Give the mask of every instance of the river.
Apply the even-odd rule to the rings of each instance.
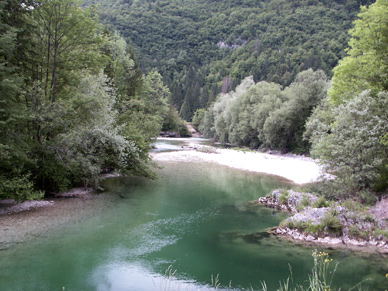
[[[268,228],[276,225],[288,215],[259,206],[252,207],[247,202],[264,195],[277,188],[291,186],[288,181],[278,177],[246,172],[210,163],[179,163],[172,161],[163,161],[158,172],[159,178],[154,181],[138,178],[111,178],[104,181],[105,193],[95,195],[92,204],[100,201],[98,211],[92,209],[89,214],[76,219],[80,212],[67,209],[66,215],[74,218],[59,227],[3,249],[0,253],[0,290],[72,290],[211,290],[216,277],[220,285],[217,290],[259,290],[264,280],[271,291],[290,275],[290,265],[295,283],[305,284],[313,265],[312,254],[314,247],[304,246],[281,240],[264,232]],[[359,282],[371,278],[365,284],[372,290],[384,290],[388,285],[385,275],[388,271],[387,256],[375,254],[362,254],[347,250],[326,250],[338,265],[334,283],[346,290]],[[160,142],[156,151],[181,149],[182,143],[175,142]]]

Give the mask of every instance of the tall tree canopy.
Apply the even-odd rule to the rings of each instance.
[[[253,147],[269,148],[286,152],[290,151],[304,153],[309,151],[309,144],[303,140],[303,134],[305,130],[305,124],[315,107],[325,98],[329,84],[326,75],[323,71],[314,71],[310,69],[298,74],[295,80],[290,86],[283,89],[279,84],[264,82],[259,82],[255,84],[252,77],[247,78],[233,91],[225,94],[221,93],[214,104],[204,114],[199,112],[196,116],[196,121],[206,136],[218,139],[222,142]],[[203,117],[198,121],[200,113]]]
[[[370,190],[379,191],[385,190],[388,185],[388,150],[386,140],[388,129],[387,102],[388,62],[388,2],[384,0],[378,0],[367,8],[363,7],[358,19],[350,33],[352,37],[349,44],[348,54],[334,70],[333,84],[329,92],[329,97],[322,105],[318,107],[308,121],[306,133],[313,145],[312,152],[325,166],[328,172],[338,177],[332,181],[332,195],[342,198],[350,197],[356,197],[364,201],[373,201],[374,196],[370,194]]]
[[[152,138],[157,136],[170,109],[169,105],[170,99],[169,90],[163,85],[160,74],[151,71],[146,77],[142,75],[127,43],[116,33],[110,33],[100,25],[94,8],[82,8],[78,0],[64,0],[20,1],[9,0],[0,2],[0,94],[0,198],[31,199],[41,197],[45,191],[63,191],[75,185],[98,187],[101,172],[115,169],[124,174],[154,177],[153,164],[148,154],[151,147]]]
[[[332,69],[345,54],[344,50],[349,39],[347,32],[352,26],[352,22],[356,17],[361,5],[372,4],[374,0],[270,0],[266,1],[250,0],[239,1],[229,0],[164,0],[154,1],[88,0],[86,4],[98,3],[102,23],[121,32],[121,35],[134,46],[143,70],[149,71],[156,67],[171,91],[174,104],[185,120],[190,120],[197,109],[207,107],[222,90],[226,93],[231,91],[246,77],[252,75],[255,82],[260,81],[274,82],[284,86],[289,86],[299,72],[312,68],[314,71],[322,70],[331,78]]]
[[[388,2],[384,0],[378,0],[368,8],[362,6],[362,12],[357,16],[359,17],[354,23],[354,28],[350,30],[351,39],[349,43],[349,47],[347,51],[348,55],[340,61],[339,65],[334,70],[333,83],[329,93],[331,102],[339,104],[356,96],[366,89],[370,89],[374,95],[379,92],[388,90]]]

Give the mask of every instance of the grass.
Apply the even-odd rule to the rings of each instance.
[[[326,252],[319,252],[315,250],[312,254],[314,262],[314,265],[311,272],[308,276],[308,286],[299,285],[294,283],[292,271],[292,267],[289,265],[290,272],[290,276],[284,281],[279,283],[279,288],[275,291],[329,291],[342,290],[340,289],[336,289],[332,286],[332,282],[337,269],[339,263],[332,265],[333,261]],[[353,286],[350,290],[362,290],[362,284],[365,280]],[[262,291],[268,291],[266,283],[262,281]],[[386,276],[388,280],[388,273]]]
[[[341,288],[337,289],[332,285],[333,279],[337,270],[339,263],[334,264],[333,259],[330,258],[328,253],[315,250],[312,254],[314,264],[312,269],[308,276],[307,284],[303,285],[295,284],[292,271],[292,267],[289,263],[290,276],[285,280],[279,282],[279,287],[275,291],[330,291],[341,290]],[[177,271],[172,268],[170,265],[165,272],[165,281],[159,287],[161,288],[155,290],[163,290],[167,291],[176,290],[170,288],[176,288],[171,283]],[[218,290],[221,286],[219,275],[215,276],[211,275],[211,283],[210,288],[205,290]],[[365,279],[348,290],[363,290],[362,285]],[[269,291],[268,287],[264,280],[261,284],[261,291]],[[238,290],[231,287],[232,284],[230,280],[228,287],[221,289],[226,290]],[[180,285],[177,290],[183,290]],[[387,282],[388,280],[388,274],[386,274]],[[252,287],[249,290],[254,291]]]
[[[283,205],[284,204],[286,204],[288,200],[288,196],[286,194],[282,194],[279,198],[279,203]]]
[[[319,196],[319,198],[315,201],[314,202],[312,206],[312,207],[316,208],[320,208],[327,207],[329,206],[329,202],[326,200],[324,196]]]
[[[388,230],[383,230],[377,229],[379,230],[375,230],[375,236],[379,236],[381,235],[388,239]]]
[[[296,207],[297,211],[299,212],[305,208],[311,206],[311,202],[308,196],[306,195],[304,195],[302,200],[300,201]]]
[[[322,220],[322,224],[329,229],[335,232],[337,232],[341,231],[343,227],[340,220],[336,214],[331,211],[327,212]]]

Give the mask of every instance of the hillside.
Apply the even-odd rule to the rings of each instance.
[[[332,69],[345,54],[344,50],[349,39],[347,32],[351,27],[361,5],[367,5],[374,2],[370,0],[338,0],[334,1],[320,0],[275,0],[259,1],[253,0],[241,1],[189,0],[147,1],[125,0],[93,0],[86,4],[98,4],[101,22],[109,28],[118,30],[125,39],[130,42],[134,49],[141,67],[145,72],[156,67],[163,76],[165,82],[172,92],[175,104],[183,117],[190,121],[196,109],[205,107],[212,102],[221,90],[227,92],[234,88],[244,78],[252,74],[255,81],[263,80],[276,82],[284,86],[290,84],[298,73],[309,68],[316,70],[321,68],[330,78]]]

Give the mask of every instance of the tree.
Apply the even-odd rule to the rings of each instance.
[[[333,121],[328,131],[324,131],[312,137],[313,147],[312,154],[321,161],[328,173],[336,176],[342,187],[337,190],[337,194],[342,198],[358,196],[362,199],[367,199],[362,195],[363,191],[369,189],[378,190],[385,189],[387,185],[388,168],[386,168],[388,158],[386,145],[382,141],[382,137],[388,132],[388,114],[386,109],[388,105],[388,93],[384,92],[380,93],[376,96],[371,96],[370,91],[365,91],[346,103],[332,109]]]
[[[59,160],[67,170],[67,175],[72,182],[82,182],[84,186],[92,186],[95,188],[99,188],[99,174],[104,170],[110,170],[114,169],[126,174],[138,174],[139,172],[146,173],[148,168],[144,160],[141,159],[141,150],[137,147],[135,142],[126,138],[120,134],[120,128],[116,123],[116,117],[117,113],[114,109],[116,98],[115,94],[108,85],[108,79],[101,73],[96,76],[93,75],[85,77],[81,82],[77,91],[77,95],[73,100],[73,107],[76,112],[74,116],[74,129],[59,135],[53,143],[52,149],[55,151],[56,160]]]
[[[314,72],[311,68],[298,74],[293,83],[283,91],[288,100],[282,104],[280,108],[271,113],[266,120],[263,128],[266,142],[268,146],[272,149],[305,153],[309,151],[309,144],[302,138],[305,130],[305,123],[312,113],[313,109],[326,97],[329,86],[329,82],[324,72],[319,70]]]
[[[384,0],[378,0],[373,4],[368,7],[370,8],[363,7],[356,21],[353,29],[349,32],[352,38],[349,43],[348,56],[342,59],[339,64],[334,70],[333,83],[329,91],[330,101],[335,104],[340,104],[356,96],[366,89],[371,90],[371,94],[375,95],[379,92],[388,90],[388,13],[388,2]]]
[[[5,18],[10,17],[10,3],[4,1],[0,3],[0,94],[1,98],[0,103],[0,199],[13,198],[17,200],[41,198],[44,192],[37,191],[33,183],[30,178],[31,172],[28,166],[35,162],[28,157],[27,151],[28,145],[24,137],[25,129],[23,126],[28,116],[25,106],[21,103],[23,79],[19,74],[19,69],[15,60],[17,54],[16,51],[18,47],[17,40],[18,29],[14,26],[7,24],[13,22]]]
[[[22,72],[26,81],[24,97],[24,105],[29,114],[27,122],[23,125],[26,129],[25,137],[29,142],[28,154],[35,162],[31,168],[33,181],[41,189],[55,191],[59,189],[63,190],[71,186],[72,182],[68,175],[68,169],[56,155],[55,149],[60,135],[69,134],[76,126],[77,112],[72,105],[78,93],[79,85],[85,76],[98,74],[102,68],[105,58],[100,52],[100,48],[103,43],[103,38],[98,34],[99,26],[92,9],[85,10],[81,8],[77,0],[54,1],[41,1],[31,12],[27,20],[30,28],[26,37],[31,40],[30,44],[21,56],[22,64]]]
[[[168,102],[170,95],[168,88],[163,84],[161,76],[158,72],[153,71],[144,77],[143,85],[141,91],[135,96],[127,100],[123,103],[116,122],[120,125],[120,133],[128,140],[133,142],[139,150],[138,162],[134,163],[135,169],[132,174],[140,175],[150,177],[154,177],[154,173],[149,171],[151,164],[151,160],[148,154],[151,149],[152,139],[158,136],[162,128],[164,119],[168,113],[169,109]],[[147,164],[147,167],[142,167]]]
[[[44,191],[63,191],[75,185],[98,187],[99,174],[103,171],[115,169],[124,174],[154,177],[153,164],[148,154],[150,147],[150,133],[146,133],[147,123],[152,130],[151,136],[161,127],[162,113],[166,111],[163,100],[158,103],[162,91],[156,91],[160,86],[161,79],[147,79],[147,89],[140,93],[140,87],[133,83],[136,69],[130,55],[117,37],[117,46],[103,47],[104,41],[108,34],[102,35],[93,9],[83,10],[75,0],[47,1],[33,2],[35,8],[25,7],[25,14],[21,13],[18,17],[12,15],[14,6],[10,8],[2,1],[0,5],[8,9],[5,14],[11,19],[22,19],[29,26],[13,27],[3,21],[3,10],[0,14],[0,92],[2,96],[0,103],[0,162],[0,198],[29,199],[41,197]],[[106,71],[118,78],[115,84],[102,73],[105,66],[114,69]],[[141,111],[134,110],[129,114],[127,108],[134,109],[136,103],[141,105]],[[136,118],[130,120],[118,120],[124,118],[123,112]],[[116,109],[125,109],[119,116]],[[19,40],[27,40],[21,46]],[[120,98],[117,98],[116,90],[120,92]],[[144,144],[136,143],[142,139]],[[131,82],[132,87],[126,83]]]
[[[180,109],[180,114],[184,120],[190,121],[192,118],[196,110],[199,108],[200,104],[201,88],[203,84],[201,73],[196,70],[192,67],[190,67],[187,74],[186,79],[185,91],[186,91],[183,103]]]
[[[135,95],[139,93],[143,85],[143,76],[133,55],[131,48],[124,39],[120,36],[118,32],[114,32],[112,36],[110,32],[105,32],[108,36],[108,42],[104,44],[104,52],[110,60],[105,69],[105,73],[108,73],[108,77],[114,80],[114,86],[116,87],[117,97],[117,109],[125,103],[125,101],[135,97]]]
[[[358,197],[364,201],[373,199],[374,195],[370,191],[380,191],[387,188],[387,169],[386,138],[388,119],[386,109],[388,97],[386,92],[387,86],[388,52],[387,48],[388,40],[388,2],[378,0],[368,8],[363,7],[355,26],[350,32],[352,37],[348,54],[334,70],[333,84],[329,92],[329,99],[318,107],[308,121],[306,134],[312,144],[312,154],[324,164],[329,173],[335,175],[335,179],[327,183],[336,186],[326,189],[336,189],[330,194],[341,198]]]
[[[78,0],[44,0],[33,11],[33,17],[30,24],[34,29],[33,34],[34,46],[30,48],[29,56],[31,65],[29,69],[31,70],[34,80],[41,82],[44,95],[44,97],[52,103],[56,101],[57,95],[63,94],[67,94],[67,89],[70,84],[76,86],[81,77],[77,74],[82,70],[86,70],[97,75],[104,61],[103,55],[100,52],[100,48],[103,42],[103,38],[98,34],[99,26],[96,13],[93,8],[86,9],[82,9]]]

